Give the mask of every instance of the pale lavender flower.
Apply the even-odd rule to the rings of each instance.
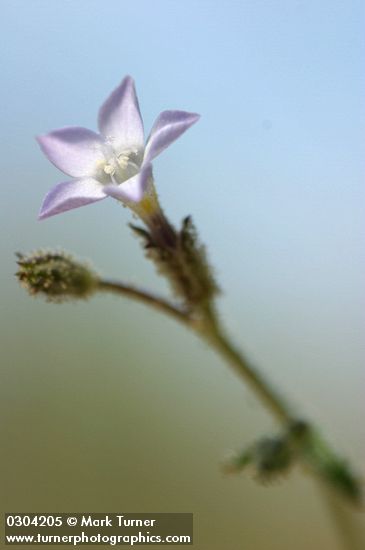
[[[52,131],[48,134],[36,138],[43,152],[54,165],[74,179],[58,184],[45,196],[38,218],[42,219],[101,200],[109,196],[116,198],[138,212],[138,205],[143,203],[146,196],[155,197],[151,161],[199,119],[198,114],[174,110],[163,111],[157,118],[145,145],[143,125],[133,79],[127,75],[100,108],[98,120],[100,134],[81,127],[68,127]]]

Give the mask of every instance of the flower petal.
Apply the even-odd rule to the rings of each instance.
[[[159,154],[185,132],[192,125],[199,120],[200,116],[199,114],[180,111],[164,111],[159,115],[154,124],[147,142],[145,150],[144,162],[149,162]]]
[[[43,202],[38,218],[41,220],[60,213],[92,203],[104,199],[107,195],[104,193],[102,184],[91,178],[82,178],[60,183],[50,190]]]
[[[105,160],[103,150],[104,146],[104,142],[101,136],[90,130],[79,127],[66,127],[51,132],[36,138],[42,150],[49,160],[58,168],[68,175],[75,177],[93,176],[96,171],[98,165]]]
[[[131,149],[143,150],[144,146],[144,133],[142,120],[135,88],[134,81],[130,76],[126,76],[121,83],[111,94],[100,109],[98,121],[101,134],[109,141],[115,150],[119,152],[124,150]]]
[[[128,202],[137,203],[141,201],[146,191],[147,191],[149,182],[152,177],[152,164],[146,164],[138,174],[118,185],[107,185],[103,188],[106,194],[124,202]]]

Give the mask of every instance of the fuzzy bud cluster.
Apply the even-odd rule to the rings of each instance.
[[[297,421],[292,424],[290,428],[279,434],[264,437],[255,442],[234,457],[226,469],[233,472],[239,471],[247,466],[251,466],[257,478],[261,481],[266,482],[281,476],[286,473],[296,460],[306,440],[308,429],[308,425],[301,421]]]
[[[208,263],[204,246],[200,244],[195,227],[190,216],[184,219],[180,231],[176,231],[163,216],[150,219],[149,231],[139,227],[131,226],[135,233],[143,239],[147,257],[154,262],[159,273],[167,278],[176,296],[183,301],[189,311],[203,309],[212,302],[219,290],[213,276],[211,268]]]
[[[63,252],[38,251],[25,255],[17,253],[19,270],[16,274],[22,286],[26,288],[31,295],[44,295],[48,301],[59,303],[71,299],[84,299],[88,297],[96,290],[98,283],[98,277],[89,267],[77,261],[69,255]]]
[[[358,504],[361,500],[361,482],[342,458],[333,453],[316,430],[304,421],[299,420],[293,422],[287,429],[277,434],[261,438],[232,457],[226,465],[225,470],[231,473],[236,473],[250,466],[256,478],[263,483],[280,478],[288,472],[291,467],[300,462],[329,484],[334,489],[352,502]]]

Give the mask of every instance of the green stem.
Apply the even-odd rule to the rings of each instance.
[[[281,397],[267,382],[258,370],[249,361],[230,341],[224,333],[214,313],[210,309],[206,315],[200,331],[201,336],[212,345],[215,349],[234,369],[244,380],[272,413],[280,423],[286,427],[292,423],[294,419],[288,406]]]
[[[133,286],[124,284],[118,281],[100,280],[98,284],[99,290],[115,293],[129,298],[136,299],[170,316],[186,325],[196,332],[217,350],[216,351],[227,361],[262,400],[275,416],[279,422],[286,426],[294,420],[288,408],[282,399],[267,383],[264,378],[234,346],[223,333],[214,314],[211,309],[204,312],[201,318],[193,317],[186,311],[163,298]]]
[[[287,429],[296,419],[292,414],[290,409],[282,398],[267,382],[261,374],[230,341],[225,334],[212,307],[208,306],[199,315],[193,314],[160,297],[135,287],[114,281],[100,280],[98,286],[101,291],[107,291],[138,300],[172,317],[191,329],[211,345],[234,369],[252,389],[280,423]],[[327,497],[333,514],[335,502],[339,502],[341,496],[348,497],[340,501],[345,508],[349,496],[351,502],[356,503],[361,499],[359,481],[351,475],[351,471],[341,470],[342,466],[337,460],[336,456],[324,441],[308,426],[309,453],[301,462],[304,470],[311,474],[321,487],[325,479],[333,491],[328,490]],[[365,548],[363,532],[358,532],[355,540],[352,527],[344,524],[338,513],[334,514],[336,526],[342,531],[345,545],[347,550],[357,550],[361,547]],[[329,479],[327,467],[335,464],[337,470],[332,475],[336,474],[337,478]]]
[[[98,283],[98,290],[109,292],[121,295],[125,297],[131,298],[144,303],[149,306],[151,306],[164,313],[185,324],[189,324],[188,314],[181,308],[175,305],[169,301],[163,298],[138,288],[134,286],[125,284],[118,281],[100,280]]]
[[[324,499],[327,503],[329,512],[333,518],[339,537],[342,542],[342,547],[345,549],[358,550],[364,550],[365,546],[365,528],[362,510],[355,510],[346,506],[347,503],[340,499],[339,495],[335,493],[325,484],[321,484]]]

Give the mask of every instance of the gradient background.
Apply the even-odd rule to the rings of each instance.
[[[360,1],[224,1],[1,0],[1,233],[1,350],[2,508],[7,511],[194,512],[196,549],[339,550],[338,536],[312,482],[297,474],[272,486],[261,488],[247,475],[225,478],[219,466],[226,453],[273,429],[273,422],[241,382],[205,345],[172,321],[137,304],[111,297],[99,297],[88,303],[54,306],[30,299],[14,280],[14,250],[28,251],[41,246],[62,247],[92,261],[102,273],[166,291],[126,226],[132,215],[110,200],[38,223],[36,217],[43,196],[51,186],[65,178],[41,155],[33,136],[69,124],[95,128],[97,108],[126,73],[135,77],[147,132],[158,112],[169,107],[200,112],[203,119],[155,162],[155,175],[162,204],[174,223],[190,212],[196,221],[224,292],[218,305],[232,335],[285,394],[326,432],[328,438],[364,472],[364,282],[363,224],[364,200],[364,3]]]

